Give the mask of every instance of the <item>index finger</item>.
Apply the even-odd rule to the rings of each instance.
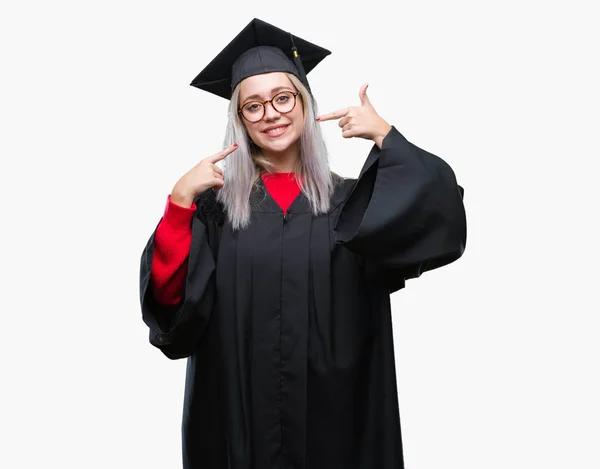
[[[234,143],[223,150],[209,157],[211,163],[216,163],[222,160],[238,148],[238,144]]]
[[[318,121],[324,121],[342,118],[343,117],[348,113],[349,109],[350,108],[346,108],[319,116],[317,118]]]

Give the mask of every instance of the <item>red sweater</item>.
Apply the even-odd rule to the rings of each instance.
[[[154,241],[154,250],[150,279],[155,299],[161,304],[170,305],[175,305],[179,303],[183,289],[187,272],[187,266],[192,235],[191,222],[197,206],[193,203],[189,209],[171,202],[169,194],[163,217],[157,228]],[[263,173],[262,178],[269,193],[285,213],[294,200],[299,195],[300,190],[293,173],[279,173],[271,174]]]

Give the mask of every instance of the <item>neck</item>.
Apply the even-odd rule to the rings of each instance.
[[[274,152],[263,150],[263,155],[267,160],[273,164],[272,172],[285,173],[291,173],[296,171],[297,164],[300,159],[300,151],[299,142],[297,142],[282,152]]]

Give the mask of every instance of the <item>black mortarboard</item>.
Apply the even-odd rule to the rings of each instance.
[[[318,63],[332,52],[291,34],[261,20],[255,18],[196,76],[191,85],[225,98],[230,99],[234,88],[244,79],[250,76],[272,72],[289,72],[298,77],[309,90],[306,76]]]

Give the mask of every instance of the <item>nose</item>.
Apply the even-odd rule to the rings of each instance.
[[[272,103],[269,102],[264,105],[264,119],[267,120],[272,120],[278,118],[281,114],[273,107]]]

